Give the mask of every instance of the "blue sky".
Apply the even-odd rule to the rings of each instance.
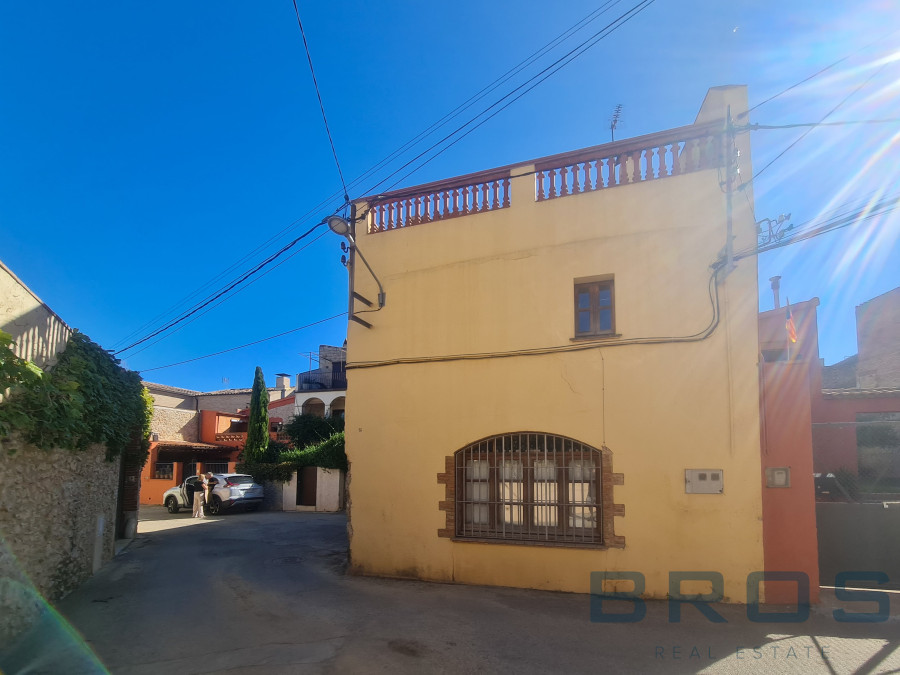
[[[330,206],[314,207],[340,189],[290,0],[264,2],[186,2],[3,3],[0,12],[0,258],[64,319],[109,349],[248,255],[252,255],[203,293],[222,285],[330,212]],[[873,78],[834,113],[830,121],[900,117],[900,34],[886,35],[900,23],[896,2],[864,0],[851,6],[839,2],[658,0],[633,20],[405,181],[413,184],[605,142],[611,110],[620,102],[625,108],[617,139],[690,124],[709,86],[747,83],[752,106],[850,53],[848,61],[753,112],[752,121],[768,124],[817,121],[868,78]],[[350,1],[299,5],[344,176],[356,177],[514,65],[603,4],[599,0],[435,3]],[[139,370],[181,361],[266,337],[343,311],[346,305],[346,275],[337,238],[327,234],[257,282],[155,346],[128,353],[124,365]],[[772,308],[767,277],[782,274],[782,293],[795,301],[820,297],[821,352],[828,364],[856,352],[853,307],[900,284],[900,211],[889,216],[760,256],[761,309]],[[894,191],[900,183],[900,124],[817,128],[755,180],[757,218],[791,212],[795,223],[815,221],[840,204]],[[309,366],[302,353],[345,339],[346,322],[340,319],[226,355],[145,374],[149,380],[202,390],[251,386],[254,367],[261,364],[271,384],[277,371],[295,373]],[[803,129],[753,132],[753,167],[759,170],[802,133]],[[635,4],[621,1],[604,16],[613,18]],[[372,180],[350,190],[351,197],[365,194]]]

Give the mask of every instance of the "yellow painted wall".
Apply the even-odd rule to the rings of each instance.
[[[469,583],[588,592],[591,571],[630,570],[645,574],[647,596],[665,597],[669,570],[716,570],[725,576],[727,599],[744,602],[746,573],[763,569],[761,516],[757,352],[757,280],[755,259],[744,260],[720,285],[721,323],[705,342],[612,347],[548,355],[352,369],[353,363],[398,358],[515,350],[570,345],[574,330],[573,279],[614,273],[616,328],[623,338],[691,335],[703,331],[713,316],[708,291],[710,267],[725,242],[725,201],[715,169],[535,203],[533,174],[513,179],[511,208],[371,235],[358,228],[356,241],[383,283],[387,302],[381,311],[362,315],[374,328],[350,323],[348,346],[347,452],[351,463],[351,561],[357,572]],[[537,431],[568,436],[598,448],[605,443],[613,453],[613,471],[624,474],[624,485],[614,488],[614,503],[625,505],[625,516],[615,518],[615,534],[626,537],[624,549],[578,549],[453,541],[436,535],[446,520],[438,505],[446,493],[437,480],[447,456],[481,437],[519,431]],[[725,495],[687,495],[683,489],[685,468],[724,468]],[[755,245],[755,227],[745,198],[734,201],[736,249]],[[362,264],[353,272],[356,291],[374,300],[378,290]],[[746,103],[745,88],[730,88],[715,100],[728,99],[735,115]],[[746,136],[740,138],[742,174],[751,175]],[[513,168],[511,175],[526,173],[531,166]]]

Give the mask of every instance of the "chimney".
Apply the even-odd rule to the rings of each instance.
[[[776,309],[780,308],[780,299],[779,295],[780,283],[781,276],[774,276],[769,279],[771,284],[771,288],[773,292],[774,302],[774,308]]]
[[[290,384],[291,376],[285,373],[278,373],[276,376],[276,389],[282,390],[286,390],[290,388]]]

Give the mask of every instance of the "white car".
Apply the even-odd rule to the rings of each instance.
[[[263,489],[249,474],[213,474],[218,481],[212,493],[211,499],[207,505],[208,512],[213,515],[219,514],[222,510],[230,508],[236,505],[243,505],[249,511],[255,511],[263,500]],[[163,494],[164,503],[170,513],[177,513],[182,508],[191,509],[196,485],[200,479],[197,475],[187,477],[181,485],[169,489]]]

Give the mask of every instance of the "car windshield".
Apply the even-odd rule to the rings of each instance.
[[[230,476],[225,479],[230,483],[235,484],[249,484],[254,483],[253,477],[249,475],[237,475],[235,476]]]

